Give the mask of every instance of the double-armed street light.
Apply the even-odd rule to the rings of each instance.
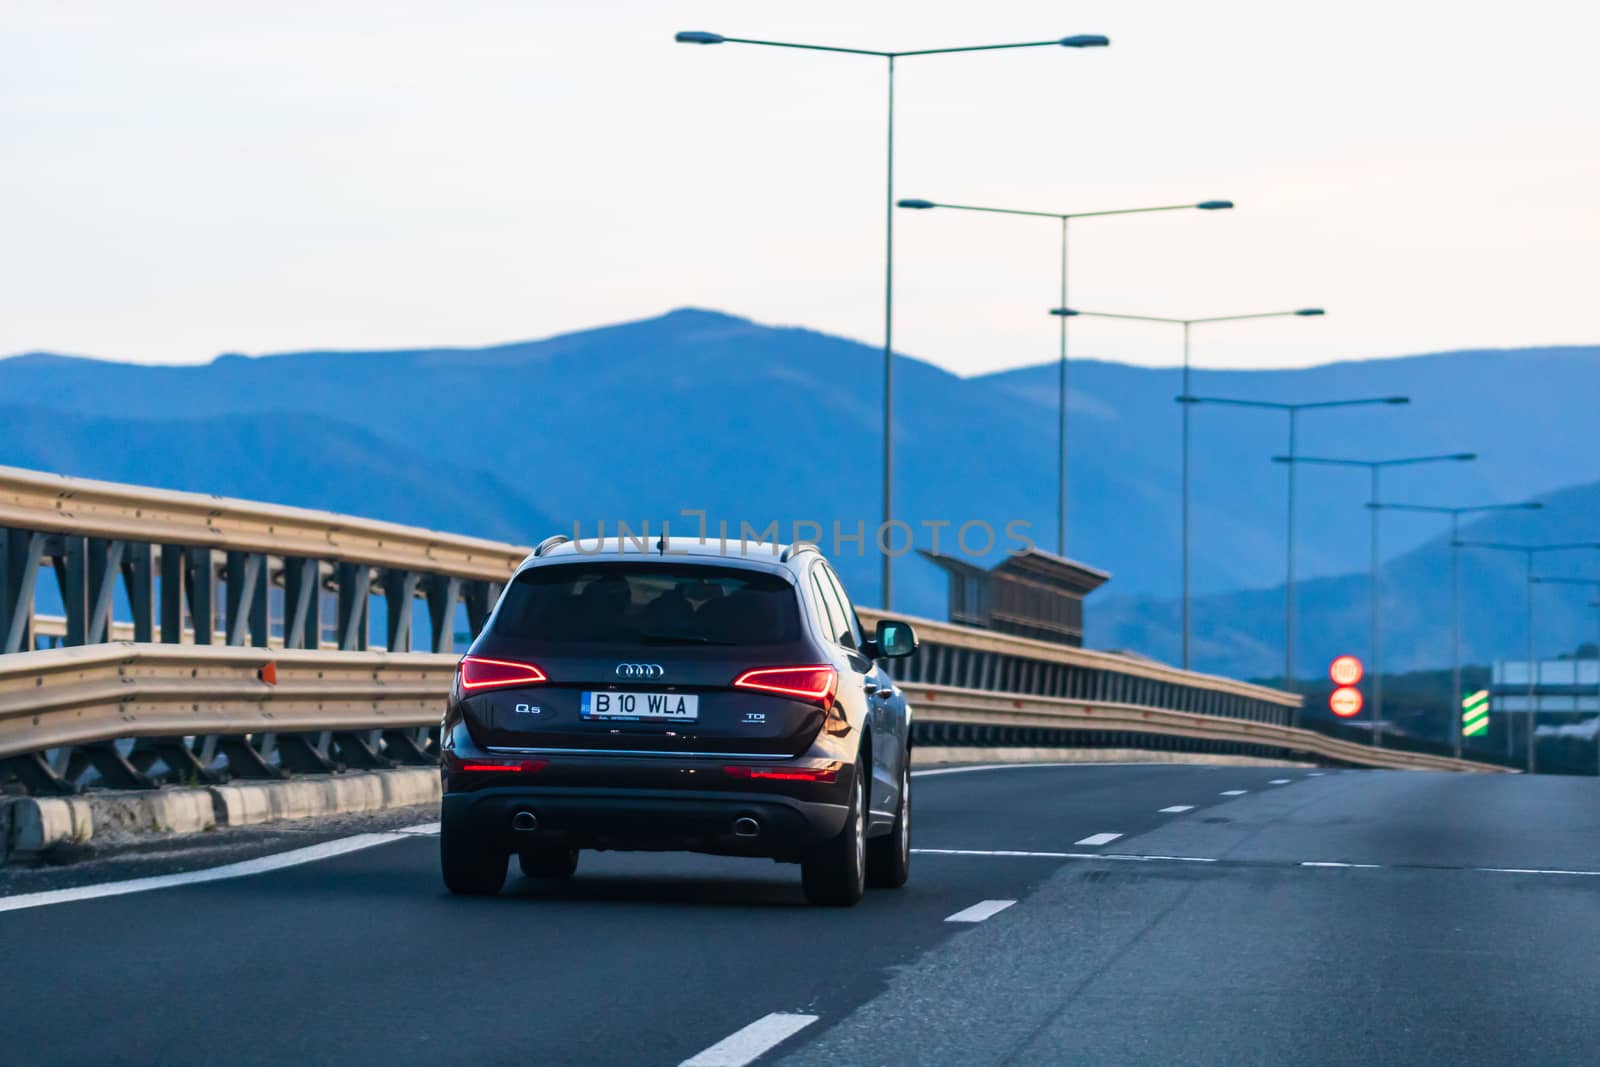
[[[1536,583],[1533,568],[1535,556],[1542,553],[1600,549],[1600,542],[1570,542],[1535,545],[1469,540],[1456,542],[1459,546],[1520,554],[1524,557],[1526,585],[1525,609],[1526,613],[1527,672],[1526,693],[1528,724],[1526,734],[1527,750],[1526,765],[1528,773],[1536,773],[1536,740],[1537,664],[1535,656],[1535,636],[1533,587]]]
[[[1109,39],[1103,35],[1085,34],[1040,41],[899,51],[887,51],[732,37],[701,31],[683,31],[676,34],[675,40],[680,43],[703,45],[737,44],[872,57],[887,62],[886,208],[886,242],[884,295],[882,497],[883,529],[887,527],[893,516],[893,356],[892,349],[894,169],[894,83],[896,61],[902,58],[1047,47],[1062,47],[1076,49],[1109,46]],[[892,607],[892,554],[882,552],[882,608]]]
[[[1382,746],[1382,712],[1381,637],[1380,613],[1381,585],[1379,535],[1379,506],[1371,509],[1371,565],[1370,584],[1371,594],[1370,652],[1373,687],[1372,715],[1373,729],[1372,744]],[[1340,458],[1293,456],[1275,456],[1272,461],[1291,465],[1301,463],[1368,469],[1370,477],[1370,504],[1380,504],[1380,472],[1386,468],[1448,462],[1470,462],[1477,458],[1476,453],[1458,453],[1373,460],[1356,460]]]
[[[1518,503],[1464,506],[1455,507],[1369,501],[1367,506],[1375,510],[1388,510],[1449,515],[1452,570],[1452,691],[1453,695],[1447,709],[1449,731],[1453,737],[1454,758],[1460,759],[1462,754],[1462,734],[1456,714],[1459,709],[1457,702],[1463,697],[1461,651],[1462,607],[1459,526],[1461,516],[1500,511],[1524,510],[1531,511],[1541,510],[1544,505],[1536,501]]]
[[[1068,307],[1068,250],[1069,224],[1072,220],[1103,217],[1189,210],[1211,211],[1233,209],[1234,203],[1228,200],[1209,200],[1193,203],[1147,207],[1062,213],[946,203],[910,198],[897,201],[899,208],[917,210],[942,209],[1050,219],[1058,221],[1060,226],[1060,307]],[[1068,341],[1067,316],[1059,316],[1058,426],[1059,437],[1058,458],[1058,503],[1057,554],[1066,557],[1068,549]]]
[[[1234,398],[1193,396],[1185,395],[1177,398],[1180,403],[1191,405],[1219,405],[1281,411],[1288,415],[1288,457],[1287,506],[1285,608],[1285,689],[1292,689],[1295,677],[1294,654],[1295,563],[1294,552],[1296,468],[1292,461],[1297,455],[1297,425],[1299,412],[1379,405],[1408,405],[1410,397],[1396,396],[1288,403]]]
[[[1322,308],[1304,308],[1296,310],[1184,319],[1152,316],[1085,311],[1062,306],[1052,310],[1050,314],[1064,317],[1090,317],[1181,325],[1183,332],[1183,352],[1181,401],[1191,396],[1190,379],[1191,375],[1190,342],[1191,328],[1196,325],[1285,317],[1314,317],[1326,314]],[[1190,428],[1189,403],[1181,403],[1182,425],[1182,667],[1187,670],[1191,665],[1191,567],[1190,534],[1191,497]]]

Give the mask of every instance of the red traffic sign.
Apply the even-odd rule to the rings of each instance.
[[[1342,718],[1354,717],[1360,713],[1364,705],[1364,701],[1360,690],[1349,686],[1342,686],[1331,693],[1329,699],[1329,707],[1333,714]]]
[[[1330,678],[1337,685],[1342,687],[1353,686],[1359,683],[1364,676],[1364,666],[1361,660],[1352,655],[1341,655],[1333,660],[1329,669]]]

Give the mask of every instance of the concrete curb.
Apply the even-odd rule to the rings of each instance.
[[[95,839],[117,841],[144,834],[194,833],[221,828],[330,815],[369,812],[439,801],[440,776],[435,768],[407,768],[305,778],[279,782],[246,783],[200,788],[164,788],[159,790],[102,792],[67,798],[18,797],[0,799],[0,862],[26,858],[62,843],[83,844]]]

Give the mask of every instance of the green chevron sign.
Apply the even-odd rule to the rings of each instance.
[[[1477,736],[1487,733],[1489,725],[1490,702],[1489,691],[1485,689],[1468,695],[1462,699],[1462,736]]]

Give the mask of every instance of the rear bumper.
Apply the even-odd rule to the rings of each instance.
[[[839,834],[845,822],[847,805],[761,793],[539,786],[521,784],[445,794],[442,805],[443,832],[477,838],[488,848],[559,847],[691,851],[797,860],[812,847]],[[537,830],[516,830],[512,824],[516,815],[530,812],[537,821]],[[740,836],[733,825],[740,819],[754,819],[759,829],[753,836]]]

